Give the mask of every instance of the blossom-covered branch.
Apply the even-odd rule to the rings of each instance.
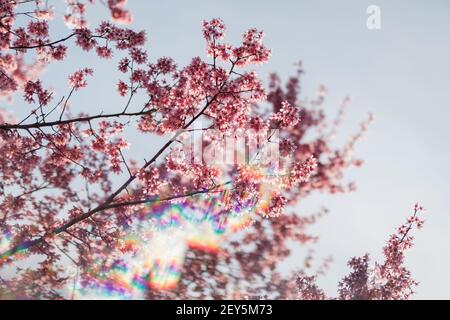
[[[194,57],[183,67],[169,57],[154,57],[146,51],[147,33],[120,25],[132,22],[125,0],[104,1],[111,18],[91,27],[86,20],[86,11],[95,1],[66,0],[66,15],[61,16],[45,1],[0,1],[0,96],[11,102],[9,110],[0,108],[0,270],[13,269],[14,274],[0,277],[0,291],[16,297],[47,298],[84,297],[88,291],[112,290],[128,297],[184,297],[207,298],[211,289],[215,298],[239,297],[240,292],[272,294],[278,298],[287,298],[298,294],[297,273],[284,277],[276,272],[277,263],[289,255],[288,241],[294,240],[301,245],[318,240],[305,229],[325,213],[305,217],[285,211],[317,190],[334,194],[355,190],[354,183],[343,180],[346,169],[363,163],[353,155],[354,147],[366,131],[372,117],[341,148],[331,143],[349,100],[345,97],[335,120],[328,121],[324,108],[327,90],[321,85],[313,99],[302,99],[300,90],[301,64],[284,87],[276,74],[271,74],[267,88],[253,69],[270,60],[271,50],[264,45],[264,33],[252,27],[244,32],[239,44],[226,42],[224,21],[217,18],[202,23],[207,58]],[[113,64],[116,78],[109,97],[124,102],[119,109],[96,113],[90,111],[90,105],[77,105],[74,98],[99,85],[106,86],[94,67],[78,66],[67,75],[66,95],[59,95],[41,74],[50,64],[64,64],[75,47]],[[393,239],[385,258],[390,261],[381,271],[385,277],[396,277],[407,284],[406,272],[400,266],[403,256],[400,252],[410,240],[408,233],[416,222],[416,214],[399,239]],[[134,151],[147,148],[158,134],[166,140],[144,159],[133,159]],[[54,21],[61,18],[71,30],[62,38],[54,37]],[[306,297],[319,290],[310,276],[299,282]],[[343,280],[341,296],[345,298],[354,293],[349,280]],[[26,117],[18,121],[15,102],[22,99]],[[408,297],[402,293],[390,296],[383,292],[385,298]],[[118,269],[126,280],[116,283]],[[352,263],[364,268],[365,259]]]

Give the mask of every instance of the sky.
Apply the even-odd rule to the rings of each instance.
[[[146,29],[148,36],[147,47],[150,57],[171,56],[182,66],[196,56],[205,57],[201,28],[202,20],[220,16],[227,25],[227,38],[236,44],[244,30],[253,27],[265,30],[265,44],[273,50],[270,62],[256,70],[264,80],[270,72],[277,71],[284,80],[295,71],[293,63],[301,59],[306,72],[301,87],[305,96],[312,96],[321,83],[329,89],[326,107],[330,115],[336,114],[340,98],[350,94],[352,101],[340,133],[344,139],[357,130],[360,122],[366,119],[369,112],[374,114],[375,120],[364,140],[357,145],[356,154],[365,161],[362,168],[349,172],[348,177],[357,181],[358,189],[353,193],[339,196],[315,195],[293,209],[300,214],[310,214],[325,205],[331,212],[313,227],[313,231],[321,237],[315,248],[318,260],[332,255],[334,260],[327,275],[318,281],[328,293],[335,294],[338,281],[349,272],[346,262],[350,257],[370,253],[374,259],[381,259],[382,248],[390,234],[411,212],[414,202],[420,202],[426,208],[424,229],[416,233],[415,246],[408,252],[406,264],[420,283],[415,299],[450,299],[450,249],[450,212],[448,203],[450,171],[450,150],[448,140],[450,136],[450,42],[448,36],[450,31],[449,2],[445,0],[416,1],[412,0],[358,0],[270,1],[264,0],[228,1],[154,1],[130,0],[128,6],[134,14],[133,29]],[[50,83],[65,83],[67,75],[75,71],[74,65],[94,66],[96,74],[102,81],[93,82],[95,94],[88,91],[75,97],[73,102],[86,102],[84,110],[90,112],[117,107],[117,95],[111,95],[111,88],[117,81],[118,75],[107,62],[93,65],[94,54],[71,57],[68,64],[50,66],[45,78]],[[369,30],[366,25],[367,15],[366,10],[369,5],[377,5],[381,11],[381,30]],[[158,148],[164,140],[156,139],[149,142],[147,150],[141,150],[144,155]],[[300,257],[306,251],[303,247],[297,249],[289,263],[301,263]],[[107,15],[106,9],[91,10],[90,16],[95,20]],[[68,31],[62,27],[58,32],[65,35]]]

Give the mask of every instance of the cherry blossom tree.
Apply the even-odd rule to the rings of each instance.
[[[306,217],[292,211],[295,204],[317,191],[335,194],[353,190],[356,186],[343,180],[345,170],[363,163],[353,155],[354,146],[367,129],[371,116],[344,146],[337,148],[331,143],[349,100],[344,98],[337,119],[327,120],[323,107],[327,91],[321,86],[313,99],[301,99],[300,92],[301,65],[283,87],[277,74],[272,74],[267,89],[252,68],[269,61],[271,51],[263,43],[263,31],[248,29],[237,46],[225,42],[225,24],[219,19],[204,21],[202,26],[207,58],[194,57],[188,65],[180,67],[169,57],[153,58],[145,50],[146,32],[121,26],[132,22],[125,0],[104,1],[112,19],[92,28],[86,19],[86,12],[95,1],[67,0],[67,13],[60,18],[46,1],[0,0],[0,95],[11,107],[21,95],[29,111],[25,118],[17,120],[12,107],[0,109],[0,287],[1,297],[53,299],[75,297],[75,291],[104,288],[125,295],[131,292],[130,283],[138,284],[146,298],[244,298],[248,296],[279,298],[328,299],[315,283],[315,275],[309,275],[305,267],[286,277],[278,271],[279,263],[291,253],[287,242],[293,240],[301,245],[318,239],[305,230],[324,213]],[[340,282],[339,299],[408,299],[415,282],[403,265],[405,249],[411,246],[410,229],[423,223],[417,215],[423,208],[416,206],[413,216],[390,239],[384,250],[385,262],[370,268],[368,256],[350,260],[352,273]],[[126,97],[126,104],[119,110],[93,114],[84,106],[72,106],[71,98],[98,80],[93,69],[80,65],[67,79],[67,94],[60,96],[40,76],[48,64],[61,64],[76,46],[105,60],[119,59],[117,85],[110,90],[119,98]],[[193,241],[195,230],[179,239],[188,242],[172,271],[176,277],[175,285],[167,289],[167,280],[161,281],[161,262],[151,247],[162,222],[162,213],[175,207],[184,210],[187,219],[186,212],[202,212],[215,231],[212,250],[201,241]],[[134,159],[128,137],[134,129],[142,136],[163,135],[168,137],[165,144],[155,153],[144,159]],[[127,270],[130,259],[144,261],[128,282],[118,281],[117,270]],[[52,21],[62,18],[68,26],[67,35],[61,38],[53,37]],[[232,151],[232,161],[224,163],[229,147],[242,138],[246,146],[243,153]],[[189,139],[200,132],[201,154],[194,152]],[[245,226],[233,229],[231,212],[245,218]],[[205,204],[219,206],[220,210],[205,210]]]

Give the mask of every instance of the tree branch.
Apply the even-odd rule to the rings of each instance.
[[[60,120],[49,122],[38,122],[30,124],[0,124],[0,129],[4,130],[19,129],[27,130],[28,129],[34,129],[46,127],[50,127],[60,125],[68,124],[76,122],[88,122],[92,120],[125,116],[139,116],[148,114],[157,110],[153,109],[150,110],[130,113],[124,112],[109,114],[102,114],[84,117],[75,118],[71,119],[64,120]]]
[[[120,194],[136,179],[136,175],[132,175],[114,192],[110,196],[106,198],[104,202],[93,209],[73,218],[67,222],[44,235],[34,240],[26,241],[13,247],[0,255],[0,260],[5,259],[19,251],[25,250],[43,243],[47,237],[57,235],[65,231],[74,225],[89,218],[95,214],[102,211],[116,207],[119,205],[113,203],[114,199]],[[217,91],[196,116],[195,116],[186,124],[168,141],[160,149],[150,160],[145,163],[141,170],[144,170],[154,163],[164,151],[168,149],[177,138],[182,131],[188,129],[207,109],[218,97],[222,92],[223,89],[228,81],[228,78],[220,87]],[[151,199],[146,203],[150,203],[160,201],[168,201],[174,199],[185,197],[193,195],[192,191],[191,193],[159,199],[160,198]],[[233,62],[227,77],[229,78],[235,66],[235,62]],[[197,191],[193,194],[204,193],[208,191],[203,190],[201,191]]]

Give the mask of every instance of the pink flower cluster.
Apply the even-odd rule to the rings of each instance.
[[[108,45],[110,43],[115,44],[115,47],[119,50],[129,50],[129,53],[138,58],[139,63],[144,63],[146,60],[146,54],[142,52],[138,51],[137,47],[142,46],[146,40],[145,32],[136,32],[130,29],[120,28],[108,22],[102,22],[98,28],[96,29],[94,34],[89,28],[80,28],[75,31],[76,37],[76,42],[83,50],[88,51],[92,50],[95,46],[97,54],[101,58],[108,59],[112,57],[113,51]],[[96,39],[98,38],[106,40],[106,45],[99,45]]]
[[[84,28],[88,27],[88,22],[86,19],[87,5],[81,1],[77,0],[66,0],[67,6],[67,12],[64,17],[65,22],[71,27],[80,28]],[[132,15],[125,7],[127,3],[127,0],[106,0],[107,8],[108,8],[110,12],[111,18],[113,22],[123,24],[128,24],[132,22]],[[94,3],[94,0],[88,0],[88,3]]]
[[[69,77],[69,85],[76,90],[86,87],[87,83],[86,78],[86,76],[91,75],[93,75],[93,70],[89,68],[84,68],[84,69],[77,71]]]
[[[87,20],[85,19],[86,9],[86,4],[83,3],[77,0],[66,0],[67,6],[67,12],[65,16],[64,14],[64,19],[67,25],[78,28],[85,28],[89,25],[88,24]]]
[[[42,85],[40,80],[36,80],[38,81],[28,81],[25,86],[24,89],[24,98],[27,102],[32,103],[36,102],[35,101],[34,97],[37,96],[39,104],[42,105],[46,105],[50,102],[51,98],[51,93],[47,90],[42,88]]]
[[[90,129],[84,132],[85,134],[94,136],[91,142],[92,149],[97,152],[105,155],[109,165],[109,169],[114,173],[120,173],[122,170],[123,159],[120,151],[128,147],[128,143],[122,136],[115,137],[119,135],[123,132],[124,128],[123,124],[115,121],[113,122],[100,121],[98,126],[98,130],[94,132]]]
[[[268,61],[272,52],[264,46],[262,42],[264,34],[263,32],[253,28],[244,33],[243,38],[242,45],[234,48],[230,45],[225,43],[220,43],[220,41],[224,36],[226,28],[222,20],[216,18],[209,21],[203,21],[203,35],[207,42],[207,51],[209,55],[220,60],[227,61],[232,58],[236,60],[236,66],[244,66],[249,64],[264,63]]]
[[[291,168],[290,173],[287,177],[286,181],[286,185],[290,187],[295,185],[301,182],[307,182],[314,171],[318,165],[318,161],[312,156],[301,162],[294,163]]]
[[[412,236],[409,235],[410,230],[414,227],[420,228],[424,222],[417,215],[424,210],[421,206],[416,205],[412,216],[408,218],[406,223],[400,227],[398,232],[390,237],[388,242],[383,250],[385,261],[381,264],[376,263],[374,267],[370,267],[370,261],[368,253],[361,257],[354,257],[347,263],[351,270],[350,274],[344,277],[339,284],[339,294],[338,299],[345,300],[392,300],[407,299],[414,293],[413,288],[419,284],[412,278],[410,271],[405,268],[404,263],[404,259],[405,251],[412,246]],[[297,280],[298,290],[298,299],[315,300],[329,299],[320,288],[316,284],[316,276],[312,276],[300,275]]]
[[[141,170],[137,173],[137,177],[139,181],[143,184],[143,187],[142,192],[144,197],[147,197],[160,194],[159,193],[160,186],[161,184],[160,177],[158,168],[153,168],[145,170]]]
[[[127,0],[108,0],[107,4],[111,12],[111,16],[114,22],[125,24],[128,24],[132,22],[132,16],[130,12],[124,8],[127,2]]]
[[[290,254],[289,240],[302,244],[315,241],[316,237],[304,231],[321,215],[301,216],[285,210],[315,191],[338,193],[354,188],[354,184],[344,185],[343,176],[346,168],[362,164],[352,153],[355,144],[366,130],[367,121],[342,149],[333,147],[329,140],[339,119],[328,124],[322,107],[327,91],[321,87],[315,100],[308,101],[299,99],[299,78],[301,70],[282,87],[277,75],[272,75],[267,92],[252,66],[269,60],[270,50],[263,44],[263,32],[252,28],[244,33],[242,41],[236,47],[224,42],[225,24],[218,18],[202,23],[209,60],[195,57],[185,66],[180,67],[168,56],[153,60],[145,50],[146,34],[117,26],[113,22],[128,23],[132,20],[123,0],[105,1],[114,21],[103,23],[91,30],[86,19],[86,9],[93,1],[66,0],[69,10],[63,19],[75,29],[62,38],[54,38],[51,27],[53,11],[44,7],[42,1],[0,1],[1,24],[0,29],[0,95],[9,99],[16,93],[22,93],[26,102],[39,104],[19,123],[0,110],[0,237],[7,234],[8,248],[0,252],[0,265],[37,255],[40,262],[24,270],[19,268],[13,278],[0,281],[0,299],[5,291],[31,298],[60,298],[70,280],[61,265],[74,262],[79,269],[81,282],[99,280],[86,273],[90,265],[100,265],[121,249],[120,240],[137,217],[150,215],[145,206],[156,199],[165,204],[194,201],[193,195],[204,194],[213,197],[219,192],[229,194],[226,200],[217,198],[224,216],[230,211],[255,210],[256,214],[238,240],[228,238],[219,255],[190,248],[186,258],[182,279],[176,291],[162,293],[147,287],[149,297],[166,296],[177,297],[224,298],[236,296],[236,292],[228,292],[234,285],[250,293],[262,292],[281,298],[295,297],[321,299],[327,297],[305,272],[286,277],[279,274],[279,263]],[[76,113],[64,114],[73,93],[88,86],[87,77],[94,74],[91,68],[80,68],[68,78],[70,94],[57,100],[54,92],[44,87],[39,75],[43,67],[56,60],[63,62],[69,53],[68,43],[73,42],[84,51],[94,51],[99,59],[119,58],[118,69],[122,78],[114,89],[122,96],[130,95],[122,109],[94,114]],[[368,256],[352,259],[349,264],[353,272],[340,283],[339,299],[395,299],[408,297],[415,282],[403,265],[405,250],[412,245],[411,229],[424,224],[417,214],[423,209],[416,204],[415,212],[390,240],[384,249],[385,261],[370,268]],[[257,141],[258,147],[274,144],[270,131],[274,129],[279,131],[280,161],[287,162],[287,175],[280,175],[279,167],[273,163],[254,163],[247,159],[245,164],[209,164],[202,158],[193,164],[193,154],[185,153],[187,135],[202,132],[202,146],[219,152],[223,138],[233,138],[244,132],[247,140]],[[127,129],[156,134],[171,133],[171,138],[140,166],[124,152],[130,146],[123,132]],[[19,13],[25,22],[15,22]],[[59,102],[49,107],[52,97]],[[33,6],[24,16],[25,6]],[[201,120],[202,128],[195,126]]]
[[[298,110],[295,106],[291,106],[288,101],[283,101],[280,110],[272,116],[271,120],[275,123],[275,127],[279,127],[284,128],[291,126],[295,126],[300,120],[301,119],[300,114],[300,110]]]

